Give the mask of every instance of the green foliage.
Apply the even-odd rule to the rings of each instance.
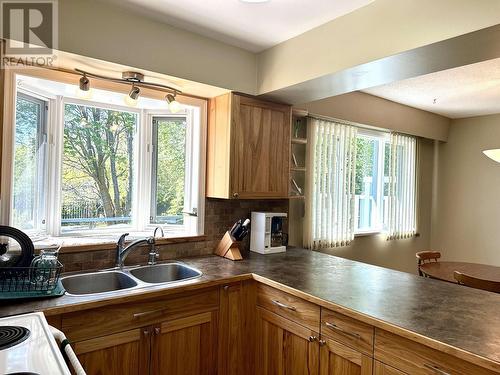
[[[133,138],[138,115],[132,113],[72,104],[65,104],[63,173],[63,206],[77,205],[84,201],[90,200],[99,202],[103,209],[104,215],[109,218],[130,216],[133,160]]]
[[[34,227],[33,218],[33,214],[36,184],[36,171],[38,147],[37,133],[38,129],[40,111],[39,104],[25,99],[20,96],[16,102],[16,122],[13,183],[13,222],[16,227],[24,229],[30,229]]]
[[[357,195],[362,194],[364,189],[363,183],[364,177],[369,176],[373,177],[374,158],[375,146],[375,141],[368,138],[358,137],[356,141],[357,152],[356,161],[355,193]]]
[[[184,206],[185,161],[186,136],[186,123],[181,119],[161,119],[157,124],[158,133],[157,144],[158,155],[157,164],[157,216],[176,215],[182,213]]]
[[[66,104],[64,108],[64,132],[62,174],[62,218],[91,218],[104,217],[112,219],[131,216],[133,180],[134,150],[133,144],[138,119],[136,113],[72,104]],[[39,104],[19,96],[16,103],[16,118],[14,188],[14,223],[21,228],[32,228],[34,204],[36,198],[38,157]],[[184,119],[163,118],[158,120],[157,159],[157,216],[180,215],[184,207],[185,165],[186,161],[186,124]],[[123,219],[109,220],[104,225],[123,223]]]

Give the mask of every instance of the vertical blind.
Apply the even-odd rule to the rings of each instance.
[[[356,143],[357,127],[349,125],[315,118],[309,118],[310,144],[307,151],[307,160],[308,170],[306,192],[306,200],[304,242],[305,246],[312,249],[327,248],[347,245],[354,237],[355,174],[356,168]]]
[[[389,187],[388,195],[389,201],[387,231],[388,239],[395,239],[408,238],[416,234],[416,224],[417,217],[416,213],[417,203],[416,199],[417,191],[416,171],[417,167],[417,141],[415,137],[395,133],[391,134],[389,165]]]

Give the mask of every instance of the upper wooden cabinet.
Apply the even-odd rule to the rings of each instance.
[[[291,119],[291,106],[273,103],[233,93],[229,93],[209,100],[209,115],[207,157],[207,177],[206,196],[214,198],[239,198],[243,199],[282,198],[288,198]]]

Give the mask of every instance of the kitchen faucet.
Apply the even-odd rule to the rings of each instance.
[[[156,264],[156,260],[159,256],[158,252],[155,247],[157,230],[159,230],[163,239],[164,233],[162,227],[156,227],[152,237],[148,237],[141,239],[136,240],[132,242],[127,246],[125,246],[125,239],[130,233],[125,233],[121,235],[117,243],[116,250],[116,266],[123,269],[124,262],[128,255],[133,249],[146,244],[150,245],[150,250],[148,256],[148,265],[152,265]]]

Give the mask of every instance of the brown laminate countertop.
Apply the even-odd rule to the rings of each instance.
[[[203,276],[196,280],[169,286],[156,286],[146,289],[119,292],[112,296],[64,296],[56,298],[15,303],[6,301],[0,305],[0,317],[33,311],[44,311],[48,314],[54,314],[144,298],[185,290],[226,283],[230,281],[253,277],[260,281],[296,294],[326,307],[349,313],[354,317],[376,326],[410,338],[418,338],[420,342],[466,359],[475,359],[493,369],[500,370],[500,295],[422,277],[316,252],[299,249],[290,249],[285,253],[268,255],[250,254],[242,261],[234,262],[215,256],[187,258],[180,260],[203,271]]]

